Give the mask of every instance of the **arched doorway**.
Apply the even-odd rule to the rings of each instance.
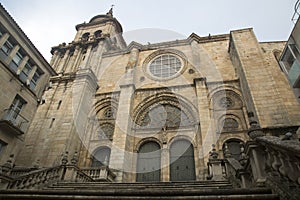
[[[194,151],[193,146],[189,141],[185,140],[178,140],[171,145],[170,150],[170,181],[187,181],[194,180],[196,179],[195,170]]]
[[[161,169],[161,155],[160,146],[155,142],[148,142],[141,146],[138,153],[137,170],[136,182],[156,182],[160,181],[160,176],[161,172],[160,167]]]
[[[93,155],[92,164],[91,166],[94,167],[104,166],[108,166],[109,164],[111,149],[107,147],[99,147],[95,152]]]

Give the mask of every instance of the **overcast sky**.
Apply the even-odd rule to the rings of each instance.
[[[140,40],[141,36],[144,37],[142,43],[146,41],[154,44],[155,41],[180,39],[188,37],[193,32],[201,36],[213,35],[229,33],[232,30],[252,27],[259,41],[276,41],[287,40],[290,33],[293,27],[292,18],[294,11],[295,0],[204,0],[120,0],[11,0],[0,0],[2,4],[48,61],[51,57],[50,51],[52,46],[55,46],[63,42],[69,43],[73,40],[76,32],[75,25],[89,21],[93,16],[106,13],[112,4],[114,4],[114,15],[122,25],[123,29],[127,36],[127,43],[129,44],[131,40]],[[155,31],[158,31],[161,38],[151,37]]]

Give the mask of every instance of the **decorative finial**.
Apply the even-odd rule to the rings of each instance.
[[[252,112],[248,112],[248,116],[250,125],[250,127],[248,131],[248,134],[250,138],[254,140],[255,138],[260,137],[265,135],[263,131],[262,130],[262,129],[259,124],[255,119],[254,117],[254,113]]]
[[[232,156],[232,155],[228,147],[228,145],[229,144],[225,143],[224,153],[224,157],[227,158],[231,158]]]
[[[113,15],[113,7],[116,6],[112,4],[110,9],[108,13],[106,14],[109,15],[111,18]]]
[[[72,165],[76,165],[78,162],[78,154],[76,150],[75,152],[72,159],[71,160]]]
[[[214,160],[218,158],[218,154],[215,147],[215,144],[212,144],[212,149],[209,153],[209,158],[210,160]]]
[[[66,151],[62,156],[62,160],[61,161],[62,165],[66,165],[68,162],[68,151]]]

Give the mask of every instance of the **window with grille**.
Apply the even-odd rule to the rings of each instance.
[[[157,57],[151,62],[148,68],[149,71],[151,75],[157,78],[167,78],[175,76],[181,69],[182,68],[182,64],[181,60],[177,57],[173,55],[169,54],[165,54]]]

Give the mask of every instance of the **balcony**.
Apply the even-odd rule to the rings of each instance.
[[[28,127],[29,123],[29,121],[13,109],[6,109],[1,113],[0,124],[0,129],[6,132],[11,133],[18,135],[21,135],[25,133]]]

